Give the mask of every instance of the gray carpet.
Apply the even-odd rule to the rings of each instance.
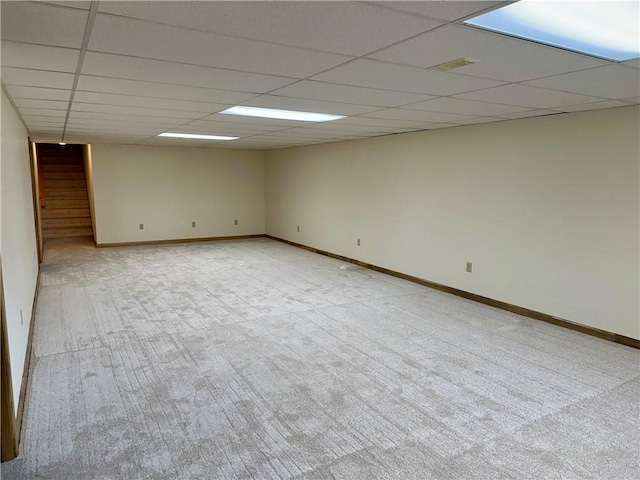
[[[338,479],[638,479],[639,466],[640,351],[468,301],[267,239],[103,249],[65,243],[48,249],[43,263],[21,455],[2,467],[2,479]]]

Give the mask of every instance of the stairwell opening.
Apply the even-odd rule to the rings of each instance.
[[[95,230],[92,203],[92,179],[90,145],[69,144],[65,145],[36,143],[36,150],[38,185],[38,199],[41,221],[41,234],[46,248],[47,244],[65,242],[95,242]]]

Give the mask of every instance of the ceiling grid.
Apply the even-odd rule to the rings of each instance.
[[[2,2],[2,84],[35,140],[52,142],[181,145],[221,148],[268,149],[339,141],[393,134],[637,104],[640,93],[640,62],[636,59],[625,62],[614,62],[464,25],[463,20],[510,3],[478,1],[434,2],[236,2],[118,1]],[[346,118],[324,124],[232,116],[217,113],[236,105],[346,115]],[[164,132],[235,136],[237,140],[221,142],[156,137]],[[481,60],[450,72],[436,72],[428,68],[463,56]]]

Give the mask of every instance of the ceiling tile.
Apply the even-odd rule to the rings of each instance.
[[[134,80],[151,81],[160,80],[164,83],[199,87],[203,87],[250,92],[263,93],[288,84],[294,80],[287,78],[227,70],[215,68],[185,65],[169,62],[136,58],[116,55],[87,52],[82,69],[83,74]]]
[[[422,125],[426,122],[411,120],[401,120],[391,119],[373,118],[361,116],[357,116],[353,117],[349,117],[332,122],[333,125],[341,124],[344,125],[357,125],[390,128],[410,128]]]
[[[622,63],[625,65],[635,68],[640,69],[640,58],[635,58],[637,59],[632,59]]]
[[[505,2],[497,1],[388,1],[384,2],[371,2],[372,5],[405,12],[422,16],[450,21],[457,20],[495,7]]]
[[[64,125],[65,119],[64,117],[55,116],[37,115],[27,115],[23,114],[22,116],[24,120],[28,125],[32,123],[59,124]]]
[[[284,125],[274,124],[266,121],[260,122],[253,122],[249,121],[245,122],[232,121],[233,116],[225,115],[215,115],[216,120],[196,120],[182,126],[185,128],[192,128],[204,130],[214,130],[222,128],[232,128],[236,131],[243,132],[252,132],[259,133],[280,130],[290,128],[298,122],[288,122]],[[246,116],[245,119],[249,120]]]
[[[73,83],[74,75],[69,73],[63,73],[35,70],[31,70],[9,67],[2,67],[2,81],[7,85],[15,85],[53,88],[70,89]]]
[[[363,59],[354,61],[313,77],[313,79],[327,82],[375,88],[379,88],[405,92],[422,93],[434,95],[451,95],[457,93],[472,91],[499,85],[503,82],[421,69],[413,67],[395,65],[372,60]]]
[[[188,100],[186,101],[217,103],[234,105],[257,95],[250,93],[197,87],[193,87],[140,81],[81,75],[77,87],[77,91],[98,92],[138,96],[142,97],[153,97],[165,99]]]
[[[22,43],[3,41],[1,47],[1,58],[2,66],[26,68],[30,69],[49,70],[75,73],[78,61],[79,54],[79,50],[64,48],[34,45]]]
[[[514,113],[497,115],[501,118],[510,119],[515,119],[533,117],[550,115],[559,114],[559,112],[557,111],[541,109],[531,110],[524,112],[520,112]]]
[[[302,78],[345,62],[352,57],[341,55],[317,52],[238,38],[233,38],[219,35],[118,17],[99,14],[96,19],[89,44],[89,50],[112,53],[205,66],[212,66],[243,71]]]
[[[408,109],[423,110],[436,112],[453,113],[475,116],[491,116],[504,113],[512,113],[527,110],[527,107],[520,107],[491,103],[445,97],[435,99],[404,106],[403,108]]]
[[[35,131],[34,135],[52,135],[61,134],[63,130],[63,128],[62,127],[58,128],[54,127],[46,127],[42,128],[34,129]]]
[[[320,123],[311,127],[307,127],[308,129],[312,129],[316,131],[332,131],[336,132],[359,133],[365,134],[372,133],[386,133],[400,131],[407,127],[372,126],[370,125],[359,125],[345,124],[338,121],[331,121],[333,122]],[[357,119],[361,117],[353,117]]]
[[[640,91],[640,70],[633,69],[618,65],[612,65],[593,69],[525,82],[529,85],[559,90],[614,99],[619,99],[637,95]]]
[[[363,136],[359,133],[328,131],[319,131],[312,128],[304,127],[300,127],[289,129],[283,131],[270,133],[269,135],[275,137],[285,137],[294,138],[298,137],[317,138],[330,138],[353,137]]]
[[[489,117],[478,117],[476,118],[462,120],[452,121],[448,122],[450,123],[460,125],[468,125],[486,123],[494,122],[499,121],[505,121],[501,118]]]
[[[74,98],[74,102],[89,103],[109,105],[116,105],[134,107],[156,108],[197,112],[202,112],[201,117],[205,113],[214,113],[223,109],[228,108],[228,105],[214,103],[200,102],[136,96],[76,91]]]
[[[402,13],[393,12],[357,2],[144,2],[101,2],[99,11],[130,17],[224,34],[233,35],[316,50],[359,56],[438,26],[443,22],[418,18]]]
[[[243,105],[259,107],[301,111],[345,115],[356,115],[375,111],[380,109],[380,107],[328,102],[308,99],[304,99],[269,95],[264,95],[243,103]]]
[[[77,130],[93,130],[108,129],[112,131],[143,132],[160,130],[165,129],[167,125],[160,123],[149,123],[137,121],[119,121],[100,119],[87,119],[89,118],[78,119],[70,118],[68,124],[69,127]]]
[[[3,41],[7,40],[56,46],[77,48],[81,47],[86,24],[89,12],[77,9],[62,8],[47,4],[23,1],[3,1],[2,5],[1,26],[1,37]]]
[[[15,86],[10,85],[7,88],[11,97],[15,99],[20,98],[35,99],[69,101],[71,90],[56,89],[35,87]]]
[[[34,115],[52,117],[60,117],[65,118],[67,113],[66,110],[49,109],[39,108],[20,108],[20,114],[27,116],[32,116]]]
[[[48,0],[35,0],[41,3],[49,3],[53,5],[58,5],[62,7],[76,8],[80,8],[83,10],[89,10],[91,7],[91,2],[87,2],[80,0],[70,0],[66,2],[60,1],[61,2],[56,2]]]
[[[68,1],[59,1],[38,0],[40,3],[44,3],[62,6],[73,8],[77,8],[87,10],[89,10],[91,5],[91,1],[72,0]]]
[[[176,128],[175,124],[168,124],[136,122],[128,122],[124,121],[120,122],[107,121],[103,121],[92,119],[77,119],[70,117],[67,127],[76,131],[105,131],[114,134],[125,133],[129,132],[138,134],[141,132],[149,133],[149,135],[162,132]]]
[[[69,118],[77,122],[84,122],[88,119],[103,120],[111,120],[117,123],[123,122],[142,123],[150,123],[172,125],[180,125],[186,122],[186,120],[182,118],[157,117],[144,115],[123,114],[103,112],[91,112],[72,110]]]
[[[61,117],[49,117],[43,118],[39,116],[28,115],[23,117],[27,123],[31,126],[43,125],[48,126],[63,126],[65,123],[65,118]]]
[[[373,54],[370,58],[425,68],[463,57],[467,57],[480,60],[479,62],[456,69],[454,73],[471,75],[505,81],[514,82],[605,65],[605,61],[547,46],[469,27],[451,25],[406,41]]]
[[[386,90],[374,89],[304,80],[271,92],[271,94],[281,96],[312,99],[325,101],[340,102],[355,104],[391,107],[427,100],[436,97],[429,95],[410,93],[398,92]]]
[[[404,120],[408,120],[419,121],[423,123],[431,122],[435,123],[448,122],[470,118],[469,116],[449,113],[434,112],[413,110],[409,110],[394,108],[393,108],[367,114],[368,117]]]
[[[27,108],[55,109],[60,110],[67,110],[68,106],[68,101],[43,100],[39,99],[27,99],[15,98],[14,102],[20,109]]]
[[[613,108],[625,106],[631,106],[627,102],[616,100],[610,100],[608,101],[599,102],[584,104],[574,105],[562,107],[558,108],[557,110],[565,112],[575,112],[580,111],[600,109],[607,108]]]
[[[492,88],[480,91],[456,95],[457,98],[499,103],[529,107],[534,108],[549,108],[575,104],[594,102],[600,100],[599,98],[569,93],[517,84],[508,85]]]
[[[195,119],[203,116],[206,113],[200,112],[187,111],[164,109],[148,108],[132,106],[114,105],[110,105],[76,102],[75,97],[72,106],[72,111],[77,112],[91,112],[108,113],[128,115],[140,115],[158,118],[183,119]]]

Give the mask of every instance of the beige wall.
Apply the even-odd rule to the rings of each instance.
[[[133,146],[93,144],[92,149],[97,244],[258,234],[265,233],[264,210],[264,164],[262,152],[253,151],[179,147]],[[192,228],[191,221],[196,221],[196,228]],[[144,230],[138,228],[142,222]],[[240,224],[234,225],[236,218]]]
[[[639,158],[639,107],[620,108],[485,124],[267,152],[266,157],[267,233],[394,270],[587,325],[640,339],[639,286]],[[465,262],[473,261],[473,273],[465,273]]]
[[[1,144],[0,173],[1,218],[0,245],[8,337],[14,398],[14,408],[17,408],[23,373],[27,343],[38,272],[38,265],[28,137],[28,133],[4,93],[2,91],[1,114]]]

